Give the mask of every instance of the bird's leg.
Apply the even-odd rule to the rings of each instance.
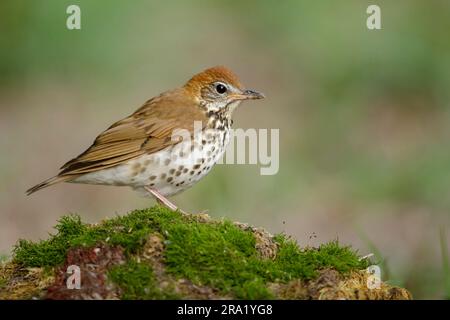
[[[156,190],[151,188],[147,186],[144,186],[144,189],[154,196],[157,199],[158,203],[162,204],[172,210],[175,211],[179,210],[181,213],[185,214],[185,212],[178,208],[178,207],[165,197]]]

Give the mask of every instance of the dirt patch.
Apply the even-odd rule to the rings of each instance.
[[[9,299],[13,300],[20,299],[40,299],[45,292],[45,289],[54,281],[54,277],[47,272],[42,268],[22,268],[12,263],[0,265],[0,299]]]
[[[272,284],[270,287],[273,292],[282,299],[298,299],[307,300],[311,299],[318,300],[408,300],[412,299],[411,293],[405,289],[388,285],[382,281],[379,287],[371,289],[368,285],[370,274],[364,271],[352,272],[349,276],[344,277],[334,270],[322,270],[316,280],[308,281],[294,280],[286,284]]]
[[[338,299],[375,300],[412,300],[412,295],[408,290],[390,285],[384,282],[380,282],[379,286],[375,288],[369,288],[370,278],[369,280],[370,274],[364,271],[357,272],[352,272],[349,276],[342,280],[334,287],[327,287],[319,293],[318,299]]]
[[[112,284],[108,283],[106,274],[108,269],[114,265],[122,264],[126,261],[122,247],[113,247],[106,245],[100,245],[93,248],[77,248],[69,250],[66,261],[63,266],[57,269],[54,283],[47,289],[47,294],[43,297],[46,299],[55,299],[59,300],[63,299],[84,300],[94,299],[98,300],[107,299],[118,299],[117,291]],[[69,266],[76,266],[79,268],[81,277],[81,289],[69,289],[67,285],[67,281],[70,275],[67,272]]]
[[[273,235],[261,228],[257,228],[240,222],[233,223],[240,228],[245,231],[251,232],[254,236],[256,241],[255,248],[259,254],[262,259],[275,259],[278,249],[277,243],[273,240]]]

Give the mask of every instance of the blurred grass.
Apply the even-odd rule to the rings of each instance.
[[[301,228],[309,212],[320,220],[313,220],[315,231],[332,238],[328,226],[344,233],[348,220],[365,222],[373,215],[381,230],[390,218],[400,221],[389,235],[368,234],[377,247],[387,235],[395,245],[378,249],[390,257],[391,266],[416,297],[443,297],[441,282],[434,275],[440,262],[439,249],[432,237],[438,225],[448,222],[450,207],[450,125],[450,41],[450,1],[377,1],[382,10],[382,31],[368,31],[365,26],[366,10],[371,1],[285,1],[276,4],[269,0],[213,2],[204,0],[163,2],[136,0],[131,4],[124,1],[8,0],[0,2],[0,134],[9,138],[0,140],[0,148],[11,151],[0,156],[0,200],[5,231],[16,229],[33,233],[37,224],[44,233],[55,220],[49,217],[45,227],[32,210],[36,204],[16,194],[53,173],[57,165],[75,155],[112,121],[131,112],[149,97],[183,82],[192,74],[210,65],[225,64],[236,70],[247,84],[265,92],[268,97],[262,106],[246,105],[236,112],[236,127],[280,128],[280,172],[274,176],[260,176],[256,166],[219,166],[194,188],[179,197],[179,202],[197,210],[209,209],[212,214],[279,228],[281,220],[293,221],[285,226],[302,237],[305,231]],[[68,210],[112,212],[102,199],[115,197],[103,195],[96,188],[78,196],[64,192],[55,196],[53,191],[41,195],[40,210],[58,215]],[[68,31],[65,27],[65,10],[69,4],[79,4],[82,10],[82,31]],[[107,203],[118,210],[149,204],[127,195]],[[398,251],[406,251],[421,262],[417,268],[409,268],[410,261],[400,261]],[[405,241],[405,234],[422,240],[424,248]],[[418,226],[413,214],[424,215],[430,224]],[[4,237],[2,248],[11,247],[15,235]],[[102,215],[94,212],[93,219]],[[330,217],[334,220],[319,223]]]

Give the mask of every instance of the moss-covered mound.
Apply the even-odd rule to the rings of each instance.
[[[56,227],[57,232],[48,239],[36,243],[24,240],[19,241],[14,250],[12,260],[0,266],[0,299],[181,299],[219,299],[223,298],[238,299],[410,299],[410,293],[404,289],[392,287],[384,283],[377,289],[369,289],[367,283],[369,274],[365,271],[369,263],[366,259],[362,259],[351,249],[332,242],[316,248],[299,248],[296,242],[284,235],[273,236],[263,230],[225,220],[216,222],[205,215],[184,215],[159,207],[141,210],[93,225],[84,224],[78,216],[67,216],[62,218]],[[79,268],[81,277],[81,289],[71,289],[67,288],[68,267],[74,265]]]

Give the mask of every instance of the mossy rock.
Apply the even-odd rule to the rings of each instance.
[[[284,235],[271,235],[262,229],[226,220],[216,221],[205,215],[185,215],[160,207],[140,210],[93,225],[83,223],[78,215],[64,216],[56,226],[57,232],[48,239],[38,242],[20,240],[14,249],[12,260],[0,264],[0,299],[411,299],[411,294],[407,290],[382,283],[378,289],[369,289],[367,285],[369,274],[365,271],[370,262],[358,256],[355,251],[336,242],[327,243],[317,248],[300,248],[295,241]],[[81,280],[81,289],[68,289],[66,283],[69,276],[67,268],[74,265],[80,268]]]

